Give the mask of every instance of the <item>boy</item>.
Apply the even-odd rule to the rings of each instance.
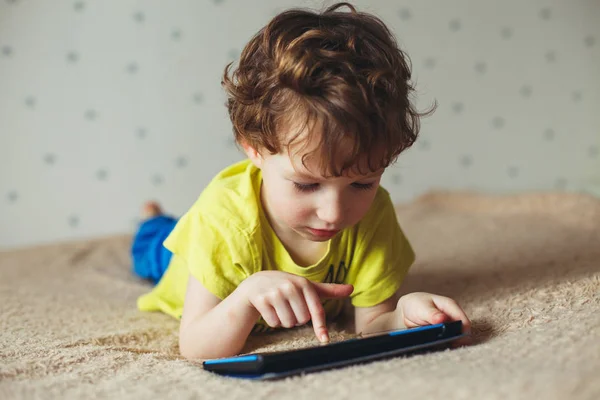
[[[405,56],[384,24],[374,16],[356,11],[349,3],[339,3],[320,13],[301,10],[287,11],[277,16],[246,45],[236,70],[230,75],[228,65],[222,82],[229,96],[227,105],[237,141],[249,159],[230,166],[217,175],[186,214],[178,221],[163,215],[156,203],[146,206],[147,220],[141,227],[133,246],[135,272],[159,282],[152,292],[138,299],[140,310],[159,310],[181,319],[179,343],[181,355],[189,359],[226,357],[240,353],[251,331],[279,327],[291,328],[312,321],[315,334],[322,343],[329,340],[325,319],[338,316],[344,299],[349,297],[354,307],[356,331],[365,333],[396,328],[438,323],[448,320],[462,320],[468,333],[471,324],[462,309],[451,299],[426,293],[412,293],[400,297],[399,287],[415,256],[398,223],[390,195],[379,185],[382,172],[417,138],[420,115],[409,102],[410,72]],[[165,251],[159,247],[164,237]],[[338,10],[345,5],[350,12]]]

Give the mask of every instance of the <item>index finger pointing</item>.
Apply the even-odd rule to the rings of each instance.
[[[318,340],[324,343],[329,342],[329,337],[326,325],[326,317],[324,309],[321,303],[320,298],[312,286],[306,286],[303,291],[304,297],[310,313],[314,331]]]

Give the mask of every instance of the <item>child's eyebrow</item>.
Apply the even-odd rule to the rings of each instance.
[[[311,181],[321,181],[325,180],[325,178],[320,176],[315,176],[307,174],[302,172],[297,171],[293,171],[289,173],[291,177],[296,178],[305,179]],[[383,171],[375,171],[368,175],[357,177],[356,176],[356,180],[359,180],[373,178],[379,176],[383,174]]]
[[[288,171],[288,174],[290,177],[304,179],[308,180],[315,181],[323,180],[325,178],[311,175],[296,171]]]

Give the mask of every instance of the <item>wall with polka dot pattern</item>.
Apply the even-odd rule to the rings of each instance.
[[[249,1],[233,0],[170,1],[0,0],[0,248],[129,232],[134,229],[143,201],[154,198],[175,215],[185,211],[217,171],[243,157],[233,142],[220,81],[225,64],[235,59],[248,39],[276,13],[291,6],[321,6],[323,2],[280,0]],[[600,191],[600,3],[595,0],[565,1],[551,0],[480,2],[466,0],[421,2],[383,0],[354,2],[360,9],[378,14],[390,27],[411,57],[421,110],[438,101],[437,113],[423,121],[420,139],[386,173],[382,182],[397,201],[407,201],[430,189],[471,189],[497,193],[537,190]]]

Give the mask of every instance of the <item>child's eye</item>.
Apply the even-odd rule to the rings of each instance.
[[[294,185],[295,189],[301,192],[313,192],[318,189],[319,185],[318,183],[307,184],[303,184],[295,182],[294,181]]]
[[[362,190],[370,190],[375,185],[372,183],[364,184],[358,183],[354,182],[356,183],[352,183],[352,186],[357,189]]]

